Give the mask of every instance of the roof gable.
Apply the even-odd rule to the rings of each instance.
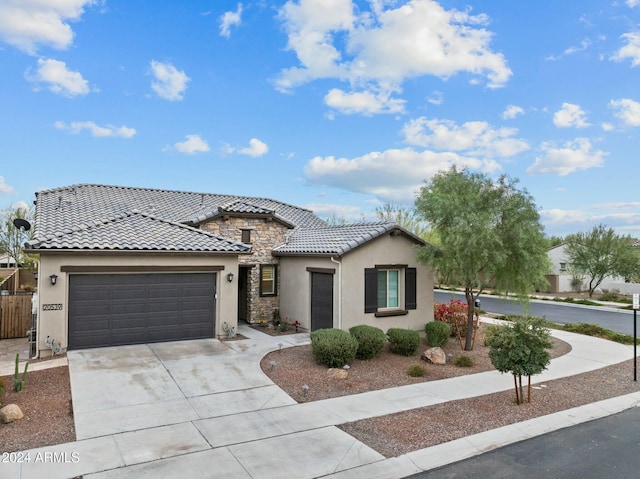
[[[295,230],[290,236],[285,244],[279,246],[273,250],[274,255],[284,256],[289,255],[334,255],[341,256],[387,233],[402,235],[421,245],[427,245],[427,242],[405,229],[393,223],[377,222],[338,226],[329,226],[324,228]]]

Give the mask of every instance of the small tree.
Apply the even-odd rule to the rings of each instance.
[[[640,255],[636,248],[631,247],[632,239],[629,235],[623,236],[617,235],[612,228],[607,228],[603,225],[597,225],[590,232],[571,235],[567,237],[566,244],[567,258],[573,271],[586,277],[588,281],[588,288],[589,296],[592,297],[595,290],[607,276],[622,276],[627,278],[637,276],[640,272]]]
[[[502,373],[510,372],[514,378],[515,391],[517,404],[524,403],[524,397],[522,385],[522,376],[528,376],[528,387],[527,402],[531,402],[531,376],[540,373],[546,369],[550,361],[550,353],[546,350],[552,347],[549,330],[543,326],[543,319],[529,317],[516,319],[513,323],[506,326],[491,326],[487,336],[487,344],[490,348],[489,356],[494,367]]]
[[[16,206],[12,205],[7,209],[0,212],[0,254],[7,254],[14,259],[20,265],[26,267],[33,267],[35,263],[34,258],[24,253],[24,243],[33,238],[33,227],[28,231],[18,228],[14,224],[14,220],[18,218],[33,222],[33,211],[24,206]]]
[[[457,169],[454,165],[450,170],[436,174],[428,184],[422,188],[416,202],[416,210],[430,225],[439,238],[438,248],[426,247],[420,249],[418,255],[419,259],[434,266],[442,277],[458,280],[464,285],[467,304],[467,331],[464,349],[471,350],[473,346],[474,311],[475,300],[487,285],[493,285],[500,290],[517,292],[525,302],[528,293],[547,285],[546,275],[550,269],[547,254],[547,244],[535,203],[527,191],[516,189],[517,181],[504,175],[494,181],[485,175]]]

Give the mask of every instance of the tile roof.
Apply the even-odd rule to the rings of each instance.
[[[374,223],[366,223],[338,226],[328,226],[323,228],[295,230],[290,236],[285,244],[276,247],[272,252],[276,255],[336,255],[341,256],[373,239],[390,232],[395,231],[412,239],[418,244],[427,245],[425,241],[403,228],[393,223],[378,222]]]
[[[100,235],[106,228],[93,228],[83,234],[81,227],[107,223],[114,219],[128,217],[135,211],[138,215],[134,220],[142,222],[141,218],[156,219],[151,221],[157,230],[161,221],[166,230],[171,223],[172,234],[178,232],[184,237],[186,232],[177,227],[193,224],[218,214],[221,210],[240,211],[248,213],[270,214],[293,227],[325,227],[326,223],[309,210],[266,198],[199,193],[128,187],[86,184],[64,187],[36,192],[36,216],[32,249],[51,247],[60,248],[62,244],[72,244],[76,247],[94,249],[96,244],[111,245],[116,243],[117,228],[113,228],[110,239],[106,243]],[[194,238],[190,238],[184,245],[176,243],[171,246],[177,250],[195,251],[205,246],[194,247],[188,243]],[[209,247],[215,247],[214,251],[228,251],[225,244],[208,241]],[[156,243],[150,239],[143,248],[156,249]],[[157,242],[161,249],[166,248],[167,239],[163,242]],[[136,234],[141,235],[144,228],[140,227]],[[117,227],[123,227],[125,223],[119,222]]]
[[[102,250],[171,251],[245,253],[250,251],[250,246],[229,240],[211,233],[177,223],[167,221],[135,210],[123,214],[99,220],[84,222],[71,229],[64,229],[56,234],[40,237],[26,244],[31,248],[41,250],[64,249]]]
[[[101,185],[81,184],[36,192],[36,216],[33,240],[28,243],[29,248],[35,250],[51,250],[58,249],[210,252],[249,253],[251,247],[196,228],[191,226],[221,215],[230,214],[268,216],[285,224],[292,229],[286,242],[273,250],[273,255],[342,255],[363,244],[386,233],[395,231],[412,239],[419,244],[427,244],[422,239],[393,223],[367,223],[339,226],[329,226],[309,210],[273,200],[263,198]]]

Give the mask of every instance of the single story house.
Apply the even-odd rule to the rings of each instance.
[[[60,343],[62,350],[226,336],[226,327],[237,327],[238,322],[270,321],[276,313],[309,330],[331,327],[346,329],[359,324],[375,325],[386,331],[390,327],[420,329],[433,318],[433,277],[430,267],[417,262],[415,249],[428,243],[393,223],[368,223],[331,227],[309,210],[272,199],[115,186],[82,184],[36,192],[34,238],[27,245],[27,251],[39,254],[37,348],[44,356],[50,352],[47,339]]]

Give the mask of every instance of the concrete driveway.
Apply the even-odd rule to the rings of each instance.
[[[68,353],[77,444],[104,444],[103,452],[111,452],[113,462],[104,463],[86,478],[141,477],[183,478],[188,471],[195,477],[204,477],[214,471],[214,477],[315,477],[381,460],[382,456],[332,425],[342,421],[316,404],[298,405],[294,412],[285,407],[298,404],[261,372],[258,361],[265,353],[283,346],[303,344],[309,341],[308,334],[271,337],[244,327],[241,331],[249,340],[223,342],[213,339],[74,351]],[[296,451],[305,451],[303,463]]]

